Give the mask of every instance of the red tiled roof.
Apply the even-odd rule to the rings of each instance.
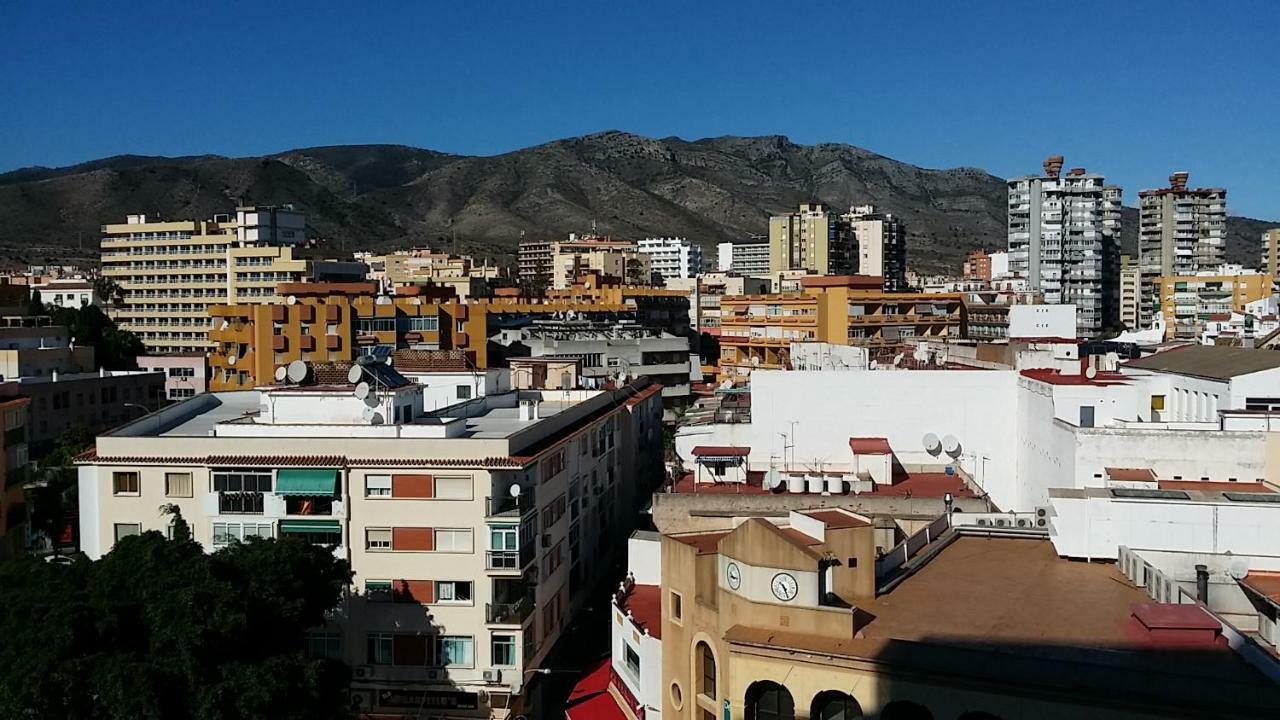
[[[592,696],[605,692],[609,685],[611,659],[606,657],[588,668],[574,686],[567,700],[569,705]]]
[[[1070,375],[1064,374],[1057,370],[1040,368],[1023,370],[1019,373],[1025,377],[1052,385],[1086,385],[1105,386],[1121,384],[1126,384],[1126,377],[1122,374],[1110,372],[1099,372],[1092,380],[1083,374]]]
[[[490,468],[521,468],[526,463],[514,457],[460,458],[350,458],[338,455],[330,456],[277,455],[265,456],[239,455],[182,456],[98,456],[94,447],[76,457],[77,463],[116,464],[152,464],[175,465],[309,467],[343,468],[352,467],[437,467],[485,469]]]
[[[697,457],[747,457],[750,453],[750,447],[718,446],[700,446],[692,447],[691,454]]]
[[[573,704],[567,705],[565,711],[565,720],[629,720],[627,715],[612,694],[605,691]]]
[[[803,513],[808,516],[824,523],[827,529],[840,529],[867,526],[871,525],[864,519],[839,509],[829,509],[831,510],[810,511]]]
[[[1254,592],[1268,599],[1275,604],[1280,605],[1280,572],[1272,571],[1251,571],[1239,582]]]
[[[662,391],[662,385],[658,383],[653,383],[626,400],[625,403],[628,407],[634,406],[655,395]]]
[[[474,362],[471,362],[466,351],[462,350],[430,350],[398,349],[391,352],[392,367],[403,372],[468,372],[474,368]]]
[[[854,454],[863,455],[878,455],[893,454],[892,449],[887,439],[882,437],[851,437],[849,440],[849,446]]]
[[[925,498],[941,498],[947,493],[951,493],[953,497],[976,497],[974,491],[968,487],[960,476],[941,473],[911,473],[890,485],[877,485],[871,495],[882,496],[907,496]]]
[[[728,534],[728,532],[713,532],[709,533],[703,533],[679,535],[671,535],[667,537],[697,549],[697,554],[702,555],[713,554],[718,551],[718,543],[721,538]]]
[[[802,546],[811,546],[821,544],[822,541],[794,528],[788,527],[786,528],[778,528],[784,535],[792,540],[796,543]]]
[[[1156,477],[1154,471],[1149,468],[1116,468],[1106,467],[1105,470],[1109,479],[1124,482],[1151,481],[1155,481]]]
[[[1146,627],[1152,629],[1197,629],[1212,630],[1221,628],[1221,624],[1199,605],[1170,603],[1147,602],[1135,604],[1132,610],[1133,616]]]
[[[661,639],[662,618],[661,588],[656,585],[637,585],[633,586],[619,604],[620,609],[631,614],[632,622],[651,636],[657,639]]]

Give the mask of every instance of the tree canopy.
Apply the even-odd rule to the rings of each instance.
[[[95,358],[98,365],[111,370],[128,370],[137,368],[136,357],[145,353],[144,345],[134,333],[119,329],[114,321],[97,305],[87,305],[77,308],[70,308],[43,304],[32,297],[28,310],[31,314],[49,316],[53,324],[65,326],[78,345],[95,347]]]
[[[351,575],[348,565],[326,549],[295,539],[255,539],[208,554],[192,538],[185,522],[171,507],[160,510],[175,514],[171,541],[157,531],[122,539],[111,552],[96,562],[81,559],[65,567],[25,556],[0,565],[0,717],[69,720],[299,718],[347,718],[349,670],[339,661],[308,656],[306,632],[324,624],[326,613],[337,606]]]

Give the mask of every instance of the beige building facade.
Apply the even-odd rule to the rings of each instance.
[[[1139,258],[1141,273],[1139,323],[1144,327],[1148,326],[1160,310],[1161,301],[1158,295],[1160,277],[1188,276],[1219,267],[1225,260],[1226,225],[1227,221],[1226,190],[1222,188],[1188,188],[1189,173],[1176,171],[1170,175],[1170,185],[1165,188],[1139,191]]]
[[[109,306],[109,314],[121,329],[136,333],[150,353],[206,351],[211,348],[209,307],[215,305],[280,302],[275,288],[281,282],[295,282],[306,276],[307,262],[294,257],[293,247],[306,241],[306,226],[302,214],[291,209],[243,207],[231,213],[200,221],[155,221],[144,215],[129,215],[125,223],[102,225],[102,275],[120,285],[124,301]]]
[[[769,272],[773,274],[786,270],[810,270],[820,275],[847,274],[852,272],[854,261],[854,240],[851,229],[844,219],[832,213],[822,203],[801,203],[796,212],[771,217],[769,224]]]

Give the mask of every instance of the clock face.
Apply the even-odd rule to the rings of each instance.
[[[730,588],[734,590],[739,590],[741,583],[741,578],[740,569],[736,563],[729,562],[726,567],[726,580]]]
[[[798,583],[795,577],[788,573],[783,572],[775,575],[771,582],[771,590],[776,598],[783,601],[790,601],[794,599],[798,592]]]

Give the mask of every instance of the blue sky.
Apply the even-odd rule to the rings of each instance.
[[[58,166],[119,153],[251,155],[321,144],[395,142],[465,154],[492,154],[567,136],[615,128],[652,136],[787,135],[797,142],[846,142],[925,167],[979,166],[1004,177],[1035,171],[1044,156],[1057,153],[1124,186],[1131,205],[1139,188],[1163,185],[1170,170],[1190,170],[1192,184],[1228,187],[1232,213],[1280,220],[1280,1],[1128,3],[936,2],[607,2],[555,3],[550,0],[278,3],[98,2],[17,0],[4,6],[0,37],[0,171],[34,164]]]

